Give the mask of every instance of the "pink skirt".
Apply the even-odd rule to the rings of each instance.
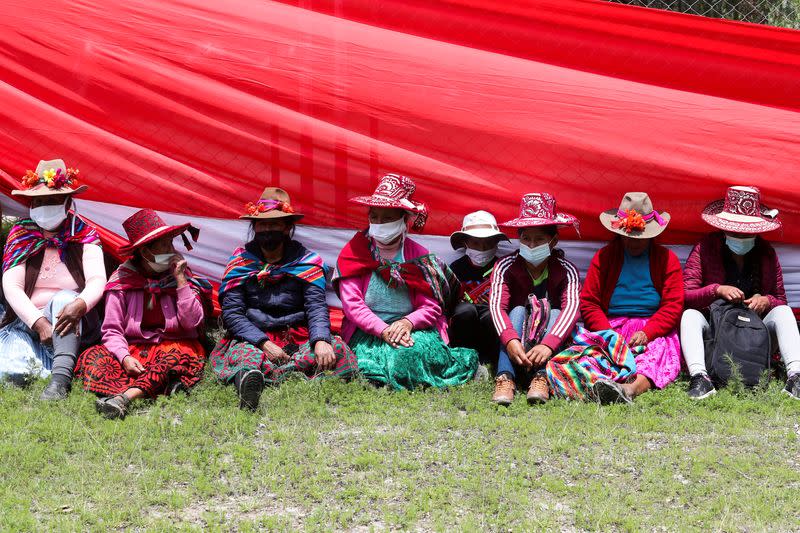
[[[674,381],[681,371],[682,357],[677,327],[665,336],[651,340],[643,353],[635,357],[636,367],[636,372],[647,377],[657,388],[661,389]],[[627,341],[637,332],[642,330],[649,319],[638,317],[616,317],[610,319],[610,326]]]

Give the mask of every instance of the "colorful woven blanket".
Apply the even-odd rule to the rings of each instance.
[[[52,237],[45,237],[40,227],[31,219],[23,219],[13,226],[9,233],[3,255],[3,273],[15,266],[23,263],[30,257],[47,247],[52,246],[58,248],[60,256],[63,262],[68,242],[74,242],[84,244],[95,244],[100,245],[100,236],[96,229],[85,222],[78,216],[70,214],[64,224],[60,232]]]
[[[608,379],[618,382],[624,382],[637,371],[634,356],[643,352],[645,347],[630,348],[623,337],[613,330],[593,332],[579,327],[573,338],[573,345],[552,358],[546,366],[547,378],[554,393],[557,397],[587,400],[591,398],[592,385],[599,379]]]
[[[241,247],[236,250],[228,262],[219,291],[221,299],[225,292],[244,283],[249,279],[254,278],[263,286],[278,282],[286,276],[291,276],[324,289],[329,269],[317,253],[309,251],[300,257],[283,264],[270,264]]]

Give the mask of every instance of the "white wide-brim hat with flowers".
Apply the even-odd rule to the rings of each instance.
[[[21,180],[21,189],[12,190],[11,194],[15,196],[36,197],[79,194],[89,189],[86,185],[79,185],[77,179],[79,171],[73,168],[67,168],[62,159],[46,160],[39,161],[35,171],[28,170],[26,174]]]
[[[725,199],[715,201],[707,205],[701,216],[709,224],[719,229],[736,233],[757,234],[768,232],[778,229],[783,225],[777,220],[778,210],[769,208],[761,204],[760,192],[757,187],[745,186],[733,186],[728,188]]]

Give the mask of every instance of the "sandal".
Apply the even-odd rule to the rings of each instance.
[[[122,394],[118,395],[97,399],[95,405],[99,414],[108,419],[124,419],[126,415],[130,400]]]

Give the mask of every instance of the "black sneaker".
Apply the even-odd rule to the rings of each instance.
[[[258,408],[260,397],[263,391],[265,385],[263,373],[259,370],[250,370],[243,375],[239,384],[239,393],[240,401],[239,403],[240,409],[246,409],[254,411]]]
[[[594,398],[602,405],[606,405],[616,403],[624,403],[629,404],[633,402],[621,386],[621,385],[610,380],[602,379],[599,380],[593,385],[592,390]]]
[[[713,384],[707,375],[702,373],[691,376],[689,388],[687,393],[690,399],[697,400],[704,399],[716,393],[717,392]]]
[[[40,395],[40,400],[47,401],[57,401],[66,399],[69,393],[71,388],[69,383],[65,383],[61,381],[51,379],[51,380]]]
[[[787,380],[784,392],[794,399],[800,400],[800,373],[795,373]]]

